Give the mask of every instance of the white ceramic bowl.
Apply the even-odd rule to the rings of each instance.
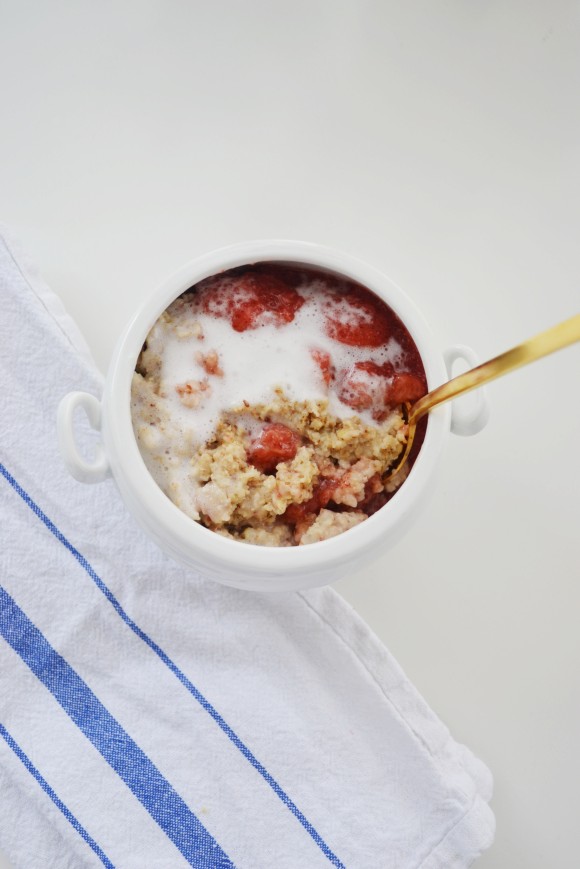
[[[429,390],[448,379],[453,361],[463,357],[471,367],[479,362],[468,347],[455,347],[442,354],[417,308],[397,286],[375,269],[347,255],[314,244],[292,241],[255,241],[221,249],[194,260],[179,270],[144,302],[126,328],[117,345],[107,377],[101,401],[85,392],[69,393],[60,404],[58,418],[59,443],[67,466],[74,477],[84,482],[99,482],[111,472],[126,504],[150,536],[173,557],[206,576],[224,584],[255,591],[286,591],[327,584],[388,549],[406,532],[429,496],[442,447],[451,429],[460,434],[474,434],[484,426],[488,415],[487,399],[480,389],[476,408],[470,414],[460,416],[457,408],[446,405],[430,413],[425,439],[407,480],[385,506],[359,525],[331,539],[303,546],[286,548],[262,547],[221,537],[189,518],[166,497],[147,471],[133,433],[130,408],[131,381],[138,356],[151,326],[176,297],[204,278],[233,267],[259,262],[275,261],[324,268],[368,287],[395,311],[413,337],[424,363]],[[102,441],[91,463],[84,460],[76,447],[73,429],[73,412],[78,405],[83,406],[93,427],[102,429]]]

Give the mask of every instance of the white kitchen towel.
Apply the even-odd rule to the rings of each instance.
[[[0,455],[0,507],[2,538],[0,568],[0,844],[18,869],[75,869],[103,866],[121,869],[235,868],[240,869],[451,869],[468,866],[493,841],[494,819],[488,804],[492,778],[483,764],[453,740],[384,647],[340,597],[329,588],[302,593],[256,594],[219,586],[173,563],[146,537],[127,512],[112,481],[93,486],[80,485],[67,474],[57,448],[55,425],[57,402],[71,389],[101,392],[102,381],[79,334],[53,293],[25,267],[8,242],[0,240],[0,368],[2,391]],[[86,422],[79,420],[80,439],[93,437]]]

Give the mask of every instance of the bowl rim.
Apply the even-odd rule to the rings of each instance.
[[[130,395],[132,377],[140,350],[152,325],[174,299],[202,279],[234,267],[261,262],[283,262],[320,268],[344,276],[365,286],[386,302],[400,318],[416,343],[424,365],[429,390],[448,379],[444,360],[422,315],[408,296],[382,272],[350,255],[315,243],[290,240],[254,240],[220,248],[189,261],[171,275],[142,303],[126,326],[117,343],[106,379],[103,400],[103,438],[114,478],[131,509],[159,542],[183,560],[198,559],[226,572],[250,569],[258,575],[284,576],[339,565],[379,546],[389,530],[406,521],[410,512],[415,511],[433,475],[450,426],[450,410],[448,405],[438,408],[430,414],[424,442],[407,479],[394,498],[362,523],[332,538],[302,547],[266,547],[226,538],[206,528],[185,514],[164,494],[147,469],[138,447],[132,428]]]

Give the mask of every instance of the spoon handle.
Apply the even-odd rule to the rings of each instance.
[[[556,325],[509,350],[439,386],[417,401],[410,410],[409,421],[416,422],[434,407],[465,393],[523,366],[576,342],[580,341],[580,313]]]

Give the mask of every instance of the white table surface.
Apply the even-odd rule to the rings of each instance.
[[[580,310],[580,7],[572,0],[418,0],[251,2],[140,0],[119,3],[9,2],[1,1],[0,60],[3,100],[0,164],[1,217],[23,242],[80,325],[102,369],[106,368],[115,340],[137,303],[174,269],[200,253],[236,241],[259,237],[301,238],[334,246],[375,264],[403,287],[421,309],[443,347],[462,341],[487,358]],[[579,865],[580,735],[580,352],[578,345],[489,387],[493,413],[486,431],[472,439],[450,438],[432,501],[404,541],[373,564],[337,583],[337,588],[374,628],[457,739],[466,743],[491,767],[495,777],[496,845],[476,864],[483,869],[574,869]]]

